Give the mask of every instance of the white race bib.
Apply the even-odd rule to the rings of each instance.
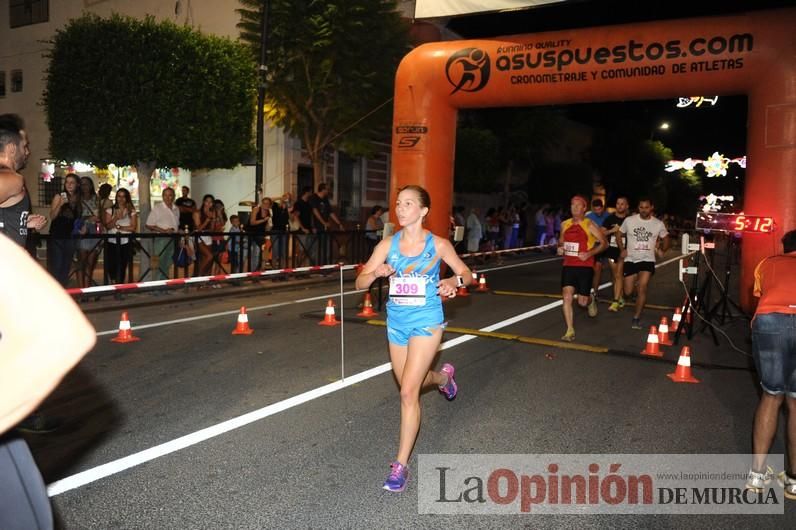
[[[416,306],[421,306],[425,305],[426,297],[426,282],[425,278],[419,277],[402,277],[390,276],[390,282],[389,295],[392,301],[397,305]]]
[[[579,253],[579,242],[564,242],[563,246],[564,250],[564,255],[577,257]]]
[[[634,250],[637,251],[649,251],[651,247],[650,248],[650,243],[647,241],[637,241],[634,246]]]

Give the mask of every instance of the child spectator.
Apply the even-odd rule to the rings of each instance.
[[[244,242],[244,231],[238,215],[232,214],[229,219],[231,226],[229,230],[230,234],[228,245],[228,249],[230,256],[230,261],[233,274],[234,273],[244,272],[244,265],[248,260],[248,249]]]

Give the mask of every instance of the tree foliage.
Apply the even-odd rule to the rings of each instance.
[[[655,201],[659,209],[665,207],[667,174],[664,169],[666,162],[672,158],[672,152],[659,141],[652,141],[645,138],[648,133],[640,123],[628,120],[621,120],[612,124],[612,128],[595,130],[591,153],[591,161],[599,175],[602,183],[611,197],[620,194],[628,196],[632,202],[643,196],[651,196]]]
[[[567,124],[561,113],[551,108],[539,107],[529,107],[527,108],[507,108],[491,109],[485,113],[485,120],[489,128],[496,132],[503,140],[501,144],[501,157],[504,164],[510,161],[519,166],[526,167],[532,171],[534,167],[542,162],[550,149],[563,140]]]
[[[457,130],[454,185],[456,192],[489,193],[496,191],[496,176],[500,169],[500,143],[498,138],[491,130],[471,127],[464,127]]]
[[[270,18],[268,22],[266,103],[267,119],[301,139],[314,166],[316,183],[320,182],[324,150],[328,147],[359,147],[375,137],[383,137],[390,116],[391,105],[385,105],[392,97],[395,70],[401,59],[409,49],[407,28],[401,19],[394,0],[267,0],[270,4]],[[241,39],[249,43],[257,58],[260,52],[262,0],[239,0],[245,8],[239,9]],[[381,106],[381,111],[362,118]]]
[[[567,122],[560,112],[549,108],[532,107],[528,108],[504,108],[482,109],[462,113],[461,124],[457,132],[456,153],[456,168],[454,186],[457,191],[484,192],[503,191],[507,201],[512,191],[510,177],[521,172],[528,175],[528,194],[535,200],[549,200],[548,193],[557,198],[560,193],[548,187],[544,180],[551,166],[546,159],[551,149],[565,141]],[[582,166],[566,169],[568,175],[578,177],[576,187],[581,187]],[[552,182],[560,187],[562,181],[557,176]],[[546,195],[540,198],[541,192]]]
[[[167,22],[156,22],[151,16],[143,20],[115,15],[106,19],[90,14],[71,21],[54,35],[49,53],[50,61],[43,100],[50,132],[50,152],[53,157],[69,161],[82,161],[103,167],[110,163],[137,166],[142,215],[149,209],[149,180],[155,166],[192,168],[233,167],[251,154],[256,89],[255,67],[248,49],[227,39],[202,34],[192,29]]]
[[[230,40],[208,35],[168,22],[157,22],[151,17],[141,20],[117,15],[104,19],[90,14],[69,22],[53,39],[44,100],[51,135],[50,150],[54,157],[67,160],[79,160],[103,166],[109,163],[134,164],[140,161],[154,161],[163,166],[177,166],[189,168],[232,167],[251,154],[255,95],[254,65],[246,49]]]
[[[590,196],[593,186],[593,170],[589,164],[581,161],[548,161],[542,160],[534,169],[530,176],[528,183],[528,194],[534,203],[568,204],[571,197],[576,194]]]
[[[702,177],[692,170],[681,170],[676,172],[668,173],[664,179],[665,196],[664,198],[665,202],[657,208],[660,213],[668,213],[684,217],[688,217],[693,215],[695,208],[699,203],[699,197],[703,192],[703,182]]]

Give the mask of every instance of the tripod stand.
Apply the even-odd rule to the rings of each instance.
[[[702,315],[710,310],[707,306],[710,295],[711,285],[711,276],[708,276],[705,281],[700,284],[699,272],[702,255],[706,248],[704,236],[700,236],[700,249],[695,255],[695,260],[692,266],[696,268],[697,273],[693,275],[692,285],[684,302],[681,308],[682,320],[675,333],[673,340],[674,344],[678,344],[680,335],[685,332],[689,340],[693,339],[694,323],[691,310]],[[714,344],[715,346],[719,344],[717,335],[713,327],[709,327]],[[706,255],[703,259],[708,259]]]
[[[727,233],[727,243],[725,261],[725,268],[724,281],[723,285],[715,278],[717,284],[720,291],[720,296],[718,300],[707,312],[704,316],[705,320],[702,327],[702,332],[708,326],[707,322],[720,319],[720,325],[724,325],[728,316],[733,317],[730,311],[730,304],[737,310],[740,316],[745,314],[738,304],[729,297],[729,285],[733,265],[737,264],[738,244],[739,238]]]
[[[674,338],[676,344],[682,329],[690,340],[693,336],[694,326],[689,310],[692,309],[701,316],[703,321],[700,332],[710,331],[714,344],[718,346],[718,338],[712,322],[718,325],[724,325],[728,318],[745,315],[742,309],[729,295],[729,287],[733,265],[738,263],[738,238],[728,233],[724,238],[726,251],[725,258],[724,284],[717,278],[710,264],[716,255],[715,248],[716,240],[706,242],[704,236],[700,237],[700,249],[695,256],[694,265],[696,269],[691,288],[682,308],[682,315],[686,323],[678,328]],[[711,306],[712,290],[714,282],[719,292],[718,300]],[[700,260],[704,258],[705,275],[700,284]],[[734,307],[739,315],[733,315],[730,306]]]

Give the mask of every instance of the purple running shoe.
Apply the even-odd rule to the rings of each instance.
[[[408,468],[400,463],[400,462],[396,461],[390,464],[391,470],[383,485],[383,489],[392,492],[401,492],[405,489],[408,478]]]
[[[440,392],[444,394],[447,400],[452,401],[457,395],[458,388],[454,378],[455,369],[453,365],[449,363],[444,363],[440,371],[448,376],[448,380],[446,384],[438,387]]]

